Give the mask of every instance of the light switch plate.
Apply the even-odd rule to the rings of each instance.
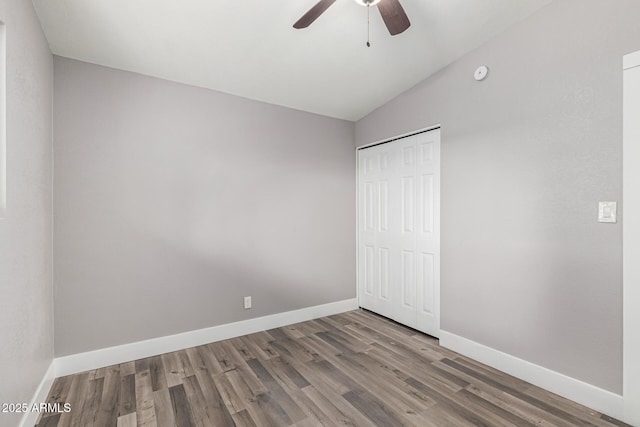
[[[599,202],[598,217],[598,222],[605,223],[617,223],[617,202]]]

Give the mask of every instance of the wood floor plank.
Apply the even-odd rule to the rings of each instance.
[[[207,364],[202,356],[202,354],[198,352],[198,347],[192,347],[184,350],[194,371],[194,373],[200,371],[208,371]]]
[[[512,387],[506,386],[487,375],[476,371],[463,365],[457,361],[444,358],[442,362],[454,368],[480,380],[488,384],[502,388],[505,392],[542,409],[549,413],[571,422],[575,425],[588,426],[594,426],[594,420],[588,421],[587,420],[564,411],[556,406],[530,396],[524,392]]]
[[[153,392],[153,397],[157,427],[175,427],[176,421],[169,388],[165,388]]]
[[[92,426],[96,424],[96,420],[98,416],[104,385],[104,376],[88,381],[88,386],[83,397],[83,401],[82,406],[78,408],[82,414],[80,418],[71,423],[72,426]]]
[[[296,324],[296,328],[302,333],[306,336],[312,335],[318,332],[326,331],[326,328],[315,321],[319,319],[313,319],[315,320],[303,322]]]
[[[209,376],[201,376],[199,380],[197,376],[193,376],[186,379],[185,383],[188,387],[189,391],[202,396],[205,403],[204,409],[208,419],[214,425],[227,425],[232,423],[232,419],[228,408],[213,377]]]
[[[234,370],[238,368],[237,361],[233,354],[228,354],[228,350],[222,344],[222,342],[210,344],[209,343],[208,347],[215,357],[223,372],[226,372]]]
[[[278,381],[289,390],[301,389],[311,384],[304,378],[304,376],[294,367],[300,363],[291,363],[279,357],[266,360],[261,362]]]
[[[131,361],[129,362],[121,363],[119,366],[120,375],[123,376],[132,375],[136,373],[136,366],[135,361]]]
[[[67,376],[55,379],[49,394],[49,403],[56,403],[63,404],[68,402],[68,397],[74,377],[75,376]],[[54,414],[45,412],[41,412],[38,418],[37,425],[45,425],[45,418],[56,416],[56,426],[59,421],[61,414]],[[51,420],[47,420],[48,425],[53,425]]]
[[[183,379],[183,384],[187,398],[190,403],[193,414],[193,421],[197,427],[208,427],[213,423],[209,417],[207,410],[207,402],[204,396],[196,375]]]
[[[438,366],[447,365],[453,366],[447,362],[453,361],[457,364],[461,365],[473,371],[491,378],[502,385],[507,388],[516,388],[525,393],[529,388],[533,387],[533,385],[510,375],[490,367],[472,359],[457,354],[456,357],[452,358],[447,357],[438,362]]]
[[[65,403],[70,391],[74,376],[64,376],[66,377],[57,378],[54,382],[50,391],[49,396],[49,401],[52,403]]]
[[[314,334],[316,336],[335,349],[335,354],[344,353],[353,353],[357,351],[351,346],[335,335],[330,332],[321,332]]]
[[[82,409],[86,395],[87,397],[86,391],[89,385],[89,372],[83,373],[71,376],[72,382],[66,399],[71,405],[71,412],[62,413],[59,419],[58,426],[63,427],[67,427],[73,425],[73,424],[78,425],[82,414]],[[50,402],[50,396],[47,401]]]
[[[187,398],[183,383],[169,388],[169,393],[173,410],[176,425],[183,427],[195,427],[194,416],[188,399]],[[225,424],[216,424],[220,426]]]
[[[118,404],[119,400],[120,386],[121,383],[119,366],[117,366],[106,368],[103,380],[104,380],[102,393],[98,411],[94,425],[108,427],[115,427],[117,423],[119,405]]]
[[[288,337],[295,340],[301,338],[305,336],[305,334],[298,329],[298,324],[294,324],[292,325],[285,326],[281,328],[280,328]]]
[[[276,350],[271,347],[270,343],[274,341],[274,338],[266,331],[262,331],[246,336],[247,340],[248,339],[259,347],[262,352],[262,358],[268,358],[280,356],[279,355]]]
[[[278,353],[281,357],[302,362],[308,362],[314,360],[314,355],[303,345],[297,340],[292,339],[288,337],[286,337],[273,340],[270,344]]]
[[[397,376],[393,373],[382,368],[371,358],[366,355],[357,356],[346,354],[338,358],[337,366],[343,370],[347,370],[353,378],[359,382],[365,390],[385,390],[385,401],[393,405],[398,410],[402,412],[406,417],[411,418],[416,414],[437,403],[419,391],[417,391],[404,382],[397,381]]]
[[[311,363],[305,366],[309,368],[308,371],[316,372],[318,376],[322,378],[323,382],[326,382],[331,388],[335,390],[341,395],[353,390],[360,390],[361,386],[350,377],[341,372],[327,360],[322,360],[322,361]],[[312,375],[309,374],[304,375],[308,378]]]
[[[487,400],[483,399],[479,396],[468,391],[465,389],[457,393],[456,394],[457,402],[462,406],[466,408],[471,407],[480,407],[489,412],[507,421],[513,425],[523,427],[533,427],[536,425],[524,419],[513,413],[508,411],[497,405]]]
[[[570,427],[572,424],[544,411],[537,407],[518,399],[513,396],[491,386],[483,383],[472,384],[465,388],[468,392],[473,393],[481,397],[481,398],[498,406],[507,409],[511,413],[525,420],[530,423],[543,427],[549,427],[553,426],[562,427]]]
[[[253,355],[257,358],[262,360],[266,360],[275,356],[266,352],[260,345],[259,341],[255,340],[251,334],[247,336],[238,337],[247,348],[250,352]]]
[[[150,371],[150,359],[152,358],[141,358],[143,359],[138,359],[134,361],[135,367],[135,372],[138,373],[146,371]]]
[[[478,424],[476,424],[462,415],[452,411],[450,407],[437,405],[435,405],[425,411],[422,415],[426,425],[430,427],[455,426],[458,427],[478,427]]]
[[[420,412],[426,407],[433,403],[424,398],[420,393],[413,390],[406,384],[402,385],[399,381],[394,381],[389,378],[385,378],[378,372],[371,371],[368,367],[373,367],[374,363],[363,354],[358,356],[348,353],[338,355],[333,359],[329,361],[333,365],[341,372],[348,372],[350,377],[356,382],[358,386],[350,385],[350,391],[354,391],[362,395],[365,394],[373,401],[377,400],[376,398],[367,394],[369,390],[385,390],[384,397],[384,402],[386,407],[394,408],[391,412],[396,414],[400,419],[405,420],[412,425],[420,422],[416,417],[418,412]]]
[[[91,371],[90,375],[90,379],[96,379],[103,378],[105,374],[107,367],[102,367]]]
[[[393,427],[405,424],[385,405],[379,400],[374,398],[367,392],[360,393],[353,391],[349,391],[342,396],[366,417],[370,419],[376,426],[385,427]]]
[[[326,331],[325,328],[312,321],[309,321],[296,324],[296,329],[301,332],[305,336],[309,336],[314,334],[318,332]]]
[[[155,356],[148,359],[148,368],[153,391],[156,391],[164,389],[168,387],[167,382],[163,361],[161,356]]]
[[[430,388],[429,386],[414,379],[410,378],[405,381],[416,389],[428,395],[437,401],[439,407],[447,409],[447,412],[456,414],[469,422],[473,425],[487,427],[495,426],[496,427],[500,426],[509,427],[515,425],[510,422],[497,416],[491,412],[478,405],[470,405],[470,400],[465,406],[458,402],[457,392],[454,396],[448,396]]]
[[[232,415],[239,412],[246,410],[246,401],[242,399],[229,381],[226,375],[222,374],[212,376],[213,381],[223,401],[225,406]]]
[[[404,425],[405,415],[405,407],[392,409],[377,397],[367,391],[365,386],[359,383],[355,377],[340,369],[328,361],[316,362],[315,367],[321,371],[323,375],[342,385],[347,391],[342,394],[343,398],[375,423],[381,423],[385,426],[387,422],[396,421]],[[385,400],[390,400],[396,403],[399,401],[390,394],[385,392]],[[371,412],[366,413],[362,412],[366,405],[362,404],[365,398]],[[370,417],[375,413],[375,419]]]
[[[211,375],[215,375],[219,374],[223,372],[223,370],[216,358],[214,353],[210,351],[209,345],[196,347],[198,354],[202,359],[208,371]]]
[[[335,424],[335,422],[332,417],[324,412],[318,405],[318,403],[313,400],[301,389],[289,393],[290,395],[300,409],[307,415],[307,419],[313,421],[318,425],[325,426]]]
[[[352,427],[363,426],[373,426],[374,424],[367,418],[359,412],[345,400],[342,396],[338,395],[331,389],[320,384],[316,384],[303,389],[303,393],[324,413],[332,420],[335,425]]]
[[[117,419],[117,427],[135,427],[137,426],[137,422],[136,413],[134,412],[123,416],[119,416]]]
[[[61,415],[62,414],[58,413],[50,416],[44,417],[38,422],[37,427],[57,427],[59,423]]]
[[[257,358],[257,356],[241,338],[237,337],[229,340],[229,342],[235,349],[240,356],[246,361],[250,359]]]
[[[278,426],[288,426],[292,424],[292,421],[287,413],[277,401],[268,393],[264,393],[257,396],[254,402],[249,406],[255,409],[252,412],[252,417],[257,421],[259,425]]]
[[[180,351],[164,354],[161,356],[165,377],[169,388],[182,384],[183,379],[194,374],[193,368],[191,366],[188,357],[184,351]]]
[[[234,391],[245,404],[245,408],[248,409],[247,403],[254,401],[258,395],[269,392],[264,385],[254,378],[253,371],[251,376],[244,376],[241,371],[235,369],[222,374],[231,385]]]
[[[439,346],[436,339],[363,310],[349,312],[165,354],[100,368],[55,380],[47,399],[48,403],[72,404],[70,413],[43,413],[38,421],[38,426],[70,427],[192,426],[199,427],[222,426],[274,427],[289,426],[385,426],[408,425],[425,427],[460,426],[522,427],[627,426],[618,421]]]
[[[291,426],[295,427],[322,427],[324,426],[320,422],[315,419],[311,418],[307,418],[303,420],[296,423]]]
[[[257,427],[257,425],[251,417],[251,416],[247,410],[242,410],[232,415],[234,423],[236,427]]]
[[[457,378],[455,375],[439,369],[434,369],[433,364],[421,364],[411,359],[407,359],[374,344],[374,349],[368,353],[373,358],[380,361],[386,365],[393,367],[394,374],[402,381],[409,377],[412,377],[428,384],[433,388],[446,393],[456,393],[469,383],[462,378]]]
[[[136,413],[137,425],[140,427],[155,427],[157,423],[155,412],[155,405],[153,395],[153,388],[149,369],[135,374],[136,400]],[[140,367],[149,366],[148,364],[136,364],[136,368]]]
[[[306,416],[280,384],[276,381],[258,359],[252,359],[247,362],[258,378],[267,389],[271,398],[285,411],[289,419],[294,423],[303,420]]]
[[[136,412],[135,379],[135,372],[124,376],[120,375],[119,380],[118,405],[117,404],[118,416],[119,418]],[[125,372],[131,372],[128,368]]]
[[[324,360],[331,359],[342,352],[336,348],[332,346],[327,344],[327,342],[318,337],[316,334],[299,339],[300,343],[304,345],[310,349],[310,353],[313,357],[312,362],[320,362]]]

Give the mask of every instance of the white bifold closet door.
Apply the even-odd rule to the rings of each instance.
[[[436,129],[358,150],[358,292],[360,306],[434,336],[439,335],[439,277],[440,251],[439,247],[440,175],[440,130]]]

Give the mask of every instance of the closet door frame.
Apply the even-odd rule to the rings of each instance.
[[[640,196],[640,169],[638,163],[640,159],[640,126],[636,120],[640,112],[640,51],[625,55],[623,63],[624,82],[623,103],[623,268],[623,387],[624,421],[634,425],[640,425],[640,339],[638,328],[640,321],[640,269],[637,260],[640,255]]]
[[[361,269],[360,260],[360,208],[360,164],[358,152],[361,150],[383,144],[390,143],[397,140],[419,134],[436,130],[441,131],[441,126],[438,124],[412,131],[396,136],[357,146],[356,151],[356,241],[356,296],[359,306],[362,307],[361,302],[360,288],[361,280],[360,273]],[[437,180],[438,186],[438,208],[434,214],[434,230],[437,235],[437,252],[438,254],[435,268],[436,272],[435,276],[434,311],[436,319],[437,331],[430,333],[438,337],[440,329],[440,321],[441,315],[440,310],[441,294],[440,289],[441,285],[440,270],[440,202],[441,198],[440,191],[440,179],[441,173],[440,164],[441,160],[440,155],[440,149],[437,150],[438,174]],[[440,132],[439,148],[441,144],[441,134]],[[419,325],[416,329],[420,330]]]

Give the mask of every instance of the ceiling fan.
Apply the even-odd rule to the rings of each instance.
[[[392,36],[404,32],[410,25],[409,20],[403,8],[398,0],[354,0],[359,4],[368,8],[377,5],[378,9],[387,28]],[[337,0],[321,0],[316,4],[293,25],[294,28],[299,29],[306,28],[312,23],[333,4]]]

